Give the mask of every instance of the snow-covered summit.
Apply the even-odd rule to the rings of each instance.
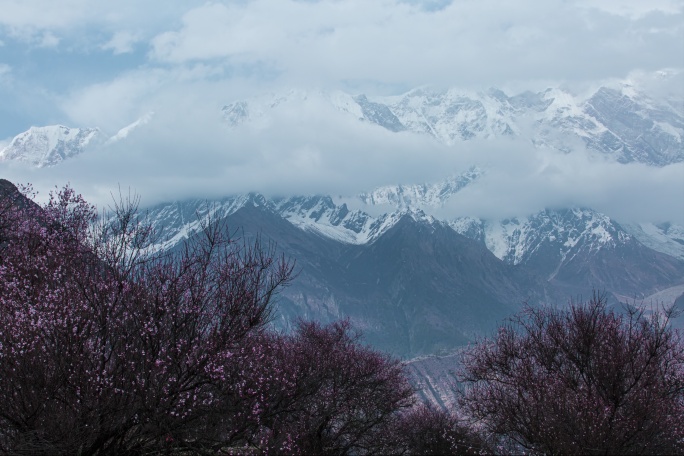
[[[574,255],[580,250],[595,252],[603,248],[614,248],[632,240],[631,236],[618,224],[606,215],[587,208],[574,208],[559,210],[545,210],[529,216],[492,221],[479,221],[482,226],[481,234],[488,249],[505,262],[516,265],[527,262],[538,250],[548,249],[556,251],[563,257]],[[465,224],[463,220],[456,220],[451,226],[467,235],[468,229],[472,230],[472,224],[478,222],[476,219],[467,219]]]
[[[659,166],[684,161],[684,95],[674,89],[666,94],[654,93],[644,81],[633,79],[612,81],[580,94],[564,87],[553,87],[541,92],[523,92],[511,95],[495,88],[485,91],[471,91],[458,89],[436,90],[426,87],[417,88],[400,95],[388,96],[352,95],[340,92],[294,90],[281,94],[270,94],[230,103],[223,108],[224,117],[230,126],[266,122],[287,108],[293,112],[315,106],[336,110],[357,120],[374,124],[392,132],[408,132],[427,135],[448,146],[474,139],[517,137],[536,145],[544,145],[568,152],[568,139],[581,141],[587,147],[623,163],[638,162]]]
[[[222,106],[222,116],[229,126],[235,127],[247,124],[264,124],[273,116],[286,110],[297,112],[326,109],[334,110],[348,114],[355,118],[361,118],[363,114],[362,110],[352,95],[339,91],[333,91],[292,89],[282,93],[268,93],[245,100],[237,100]]]
[[[32,164],[37,167],[53,166],[69,158],[82,153],[89,147],[102,140],[102,134],[98,128],[72,128],[60,125],[55,126],[33,127],[13,138],[8,146],[0,151],[0,160],[16,160]]]
[[[367,205],[391,205],[398,209],[419,208],[438,208],[443,206],[454,194],[480,177],[485,172],[477,167],[473,167],[465,173],[455,175],[436,183],[430,184],[426,183],[422,184],[385,186],[377,188],[371,192],[359,194],[359,198]]]

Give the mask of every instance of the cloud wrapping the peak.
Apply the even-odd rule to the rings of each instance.
[[[54,168],[30,169],[14,164],[0,163],[0,173],[18,182],[32,182],[41,191],[69,182],[89,200],[103,207],[111,202],[111,192],[119,187],[140,193],[144,205],[193,198],[208,199],[255,191],[271,196],[322,194],[349,197],[386,185],[433,183],[478,166],[485,174],[460,191],[442,208],[424,208],[442,218],[474,216],[486,219],[527,215],[546,208],[590,207],[623,221],[667,221],[684,223],[684,211],[678,212],[684,193],[684,162],[659,168],[640,164],[619,164],[577,145],[571,154],[533,145],[526,139],[473,140],[446,147],[426,135],[391,132],[336,109],[313,95],[302,100],[285,104],[261,121],[230,128],[214,110],[198,109],[192,98],[177,100],[175,110],[163,109],[146,118],[145,124],[131,130],[125,138],[69,160]]]

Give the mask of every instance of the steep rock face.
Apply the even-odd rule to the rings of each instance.
[[[395,98],[375,99],[376,104],[385,104],[407,130],[429,134],[447,144],[470,139],[515,136],[526,137],[536,144],[547,144],[566,151],[567,136],[580,138],[587,147],[612,157],[622,163],[637,162],[660,166],[684,160],[682,141],[684,134],[684,99],[675,97],[671,100],[654,100],[628,83],[624,83],[619,88],[601,87],[586,100],[556,87],[540,93],[524,92],[510,97],[496,88],[484,93],[460,93],[454,90],[439,92],[416,90]],[[382,122],[375,122],[395,132],[397,126],[393,123],[391,128]]]
[[[539,261],[549,261],[553,264],[561,262],[566,258],[572,257],[584,250],[595,251],[608,246],[614,247],[631,240],[630,236],[608,217],[590,209],[546,210],[529,217],[506,219],[486,225],[485,242],[495,255],[510,264],[523,264],[534,265]],[[536,266],[541,270],[548,269],[551,264],[547,263]],[[553,278],[553,272],[549,272],[549,278]]]
[[[363,244],[371,241],[380,235],[396,221],[397,214],[384,214],[376,218],[360,210],[349,210],[345,203],[338,205],[334,203],[330,196],[311,196],[309,197],[292,197],[275,200],[275,210],[283,217],[299,228],[350,244]]]
[[[26,162],[38,167],[53,166],[67,159],[83,153],[88,147],[102,140],[102,136],[98,128],[83,129],[60,126],[49,126],[47,127],[32,127],[27,131],[13,138],[9,145],[0,152],[0,160],[16,160]]]
[[[363,119],[381,126],[393,132],[405,131],[407,128],[401,121],[386,104],[372,102],[364,95],[360,95],[353,100],[360,106],[362,113],[362,119]]]
[[[249,119],[250,115],[250,109],[248,103],[244,101],[238,101],[224,106],[222,109],[223,118],[232,126],[236,126],[241,124],[245,122]]]
[[[228,197],[213,201],[195,200],[160,204],[147,210],[147,216],[158,234],[158,248],[165,248],[173,245],[199,229],[201,220],[209,215],[220,218],[228,216],[245,206],[262,207],[278,215],[304,231],[314,233],[320,236],[348,244],[364,244],[373,240],[394,224],[403,212],[395,212],[373,217],[360,210],[350,211],[344,203],[339,205],[335,204],[329,196],[300,196],[269,199],[257,193]]]
[[[433,91],[425,89],[418,89],[401,96],[383,100],[392,112],[407,129],[416,132],[427,133],[447,144],[453,144],[458,141],[511,135],[515,133],[514,111],[506,101],[499,99],[500,92],[494,90],[487,93],[469,93],[453,89],[445,91]]]
[[[246,195],[233,196],[211,201],[197,199],[159,204],[146,210],[145,215],[147,222],[151,224],[155,232],[155,249],[168,249],[198,232],[206,221],[210,218],[217,220],[223,219],[246,205],[257,207],[264,206],[270,210],[274,207],[273,203],[262,195],[256,193],[244,194]]]

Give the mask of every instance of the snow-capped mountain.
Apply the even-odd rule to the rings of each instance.
[[[263,122],[282,109],[300,109],[303,104],[328,105],[359,120],[375,124],[393,132],[407,131],[431,136],[449,146],[466,140],[514,136],[529,140],[536,145],[547,145],[563,151],[570,151],[568,144],[580,140],[590,149],[611,157],[621,163],[637,162],[658,166],[684,161],[684,94],[681,90],[664,97],[651,96],[637,81],[626,80],[600,87],[589,94],[575,94],[564,88],[551,88],[541,92],[524,92],[512,95],[494,88],[484,92],[463,91],[459,89],[437,90],[418,88],[398,96],[374,97],[363,95],[354,96],[340,92],[306,91],[294,91],[232,102],[223,107],[223,116],[231,126]],[[677,76],[664,73],[663,78]]]
[[[0,161],[19,161],[40,168],[58,165],[66,160],[100,147],[106,147],[112,144],[126,139],[131,132],[148,123],[152,117],[154,113],[150,112],[119,130],[116,134],[109,136],[98,128],[74,128],[61,125],[55,125],[39,127],[32,127],[28,130],[14,137],[6,147],[0,149]]]
[[[553,87],[540,92],[528,91],[510,94],[495,88],[485,91],[472,91],[455,88],[440,90],[422,87],[394,96],[353,95],[339,91],[299,90],[266,94],[243,100],[236,100],[222,107],[222,116],[230,127],[239,128],[249,125],[267,126],[278,121],[279,116],[290,118],[304,112],[315,113],[323,111],[336,112],[352,121],[367,122],[393,132],[405,132],[430,136],[447,145],[453,145],[473,139],[516,137],[538,146],[544,145],[567,152],[580,145],[622,163],[637,162],[658,166],[684,161],[684,90],[674,88],[664,95],[650,90],[647,84],[637,78],[607,83],[585,93],[576,93],[564,87]],[[101,134],[98,129],[83,129],[54,126],[50,127],[34,127],[14,138],[9,146],[0,152],[0,159],[25,161],[40,166],[54,165],[64,159],[79,154]],[[134,121],[109,138],[109,142],[124,140],[133,128],[143,128],[150,119],[151,113]],[[677,71],[659,72],[656,76],[674,85],[682,77]]]
[[[294,225],[304,230],[346,243],[353,244],[365,244],[371,242],[395,224],[402,216],[407,214],[416,220],[435,221],[430,217],[425,215],[422,211],[410,209],[383,214],[377,217],[373,217],[360,210],[350,211],[345,203],[335,204],[330,196],[315,196],[311,197],[292,197],[275,200],[274,211]]]
[[[424,228],[423,233],[449,230],[476,241],[506,265],[524,268],[567,290],[576,290],[579,284],[609,289],[620,295],[646,296],[683,281],[677,258],[684,259],[684,234],[676,225],[621,225],[606,215],[587,209],[572,208],[548,210],[504,220],[483,220],[450,216],[446,210],[450,198],[464,188],[477,182],[487,169],[473,168],[439,182],[383,186],[358,195],[334,198],[323,194],[269,198],[259,194],[233,195],[207,204],[204,200],[173,202],[150,208],[149,214],[159,234],[158,248],[170,248],[200,228],[196,215],[229,218],[246,208],[260,208],[303,233],[333,242],[340,250],[373,246],[401,222],[409,220]],[[581,95],[559,86],[540,92],[524,92],[511,95],[496,89],[481,92],[419,88],[400,95],[381,97],[336,92],[295,90],[236,101],[223,107],[222,114],[229,128],[268,127],[270,123],[303,111],[314,115],[327,110],[347,122],[364,122],[370,128],[380,128],[403,135],[427,135],[449,146],[468,140],[515,136],[529,141],[531,145],[545,145],[569,152],[577,143],[620,162],[638,162],[659,167],[684,160],[684,96],[680,90],[664,95],[653,95],[637,80],[609,83]],[[36,166],[51,166],[100,144],[105,147],[113,142],[127,141],[132,129],[144,131],[150,118],[148,114],[107,139],[99,130],[58,127],[35,127],[17,137],[0,154],[0,159],[25,161]],[[439,220],[428,214],[440,214]]]
[[[591,295],[592,289],[602,290],[623,301],[643,298],[684,285],[684,262],[646,247],[607,216],[588,209],[547,210],[528,217],[491,222],[474,219],[440,221],[415,208],[401,208],[375,216],[358,209],[354,210],[328,196],[268,198],[258,193],[209,202],[196,200],[158,205],[149,210],[148,217],[160,236],[159,248],[169,249],[199,230],[203,218],[210,215],[219,220],[225,219],[229,228],[239,236],[259,234],[275,242],[282,251],[296,260],[303,270],[301,280],[285,293],[288,302],[283,307],[282,325],[299,316],[329,321],[348,315],[368,335],[370,341],[396,353],[412,355],[453,348],[480,333],[495,314],[499,319],[512,309],[508,305],[525,301],[564,303],[572,297]],[[407,320],[415,335],[405,335]],[[450,302],[463,307],[455,314]]]
[[[276,243],[278,251],[297,261],[297,279],[281,293],[275,325],[285,330],[300,317],[326,322],[348,317],[355,327],[363,331],[365,341],[400,356],[412,356],[453,349],[492,329],[498,321],[513,312],[524,299],[536,303],[557,298],[552,289],[544,280],[516,267],[508,266],[495,257],[482,245],[456,233],[447,224],[416,213],[398,213],[372,241],[362,244],[345,243],[296,226],[274,211],[275,205],[267,204],[261,195],[250,195],[244,199],[227,202],[220,210],[210,209],[216,217],[222,210],[233,211],[225,220],[229,229],[238,238],[249,239],[259,234],[265,241]],[[149,213],[150,221],[165,227],[193,212],[194,204],[176,203]]]
[[[236,127],[242,125],[257,124],[267,121],[275,114],[284,110],[291,110],[295,112],[312,108],[323,109],[330,108],[350,115],[358,119],[362,119],[364,114],[362,108],[353,95],[340,91],[306,90],[293,89],[282,93],[268,93],[245,100],[237,100],[225,105],[221,110],[223,118],[229,126]]]
[[[65,126],[57,125],[58,126],[33,127],[13,138],[9,145],[0,151],[0,160],[15,160],[25,162],[38,167],[52,166],[82,153],[87,149],[103,142],[103,136],[98,128],[70,128]]]
[[[525,217],[491,221],[472,218],[459,218],[451,220],[439,220],[425,213],[418,206],[407,206],[404,200],[393,200],[395,208],[376,216],[360,209],[350,210],[345,202],[336,202],[329,196],[267,198],[258,193],[208,202],[199,200],[159,205],[149,210],[149,217],[160,236],[159,248],[169,248],[198,230],[204,217],[210,214],[218,218],[228,217],[245,207],[258,207],[286,221],[302,231],[345,245],[371,245],[406,217],[426,227],[446,228],[477,242],[506,264],[522,267],[549,282],[568,290],[590,291],[592,287],[609,289],[618,296],[644,297],[684,281],[684,271],[680,260],[647,247],[608,216],[589,209],[569,209],[547,210]]]
[[[432,184],[396,185],[379,187],[369,193],[360,193],[359,197],[366,205],[389,205],[399,209],[411,208],[442,207],[454,194],[479,178],[485,172],[474,166],[465,173],[454,175],[440,182]]]
[[[282,117],[292,118],[304,112],[317,113],[325,110],[347,116],[348,120],[370,123],[391,131],[428,135],[445,144],[452,145],[473,139],[516,137],[538,146],[543,145],[569,152],[579,144],[622,163],[636,162],[660,166],[684,161],[684,92],[677,84],[682,78],[678,71],[670,70],[643,77],[609,82],[582,93],[562,87],[554,87],[538,92],[527,91],[510,94],[495,88],[484,91],[474,91],[455,88],[440,90],[422,87],[394,96],[355,95],[339,91],[297,90],[266,94],[243,100],[235,100],[225,105],[221,112],[226,124],[233,128],[256,124],[266,126]],[[101,134],[98,129],[83,129],[54,126],[50,127],[34,127],[14,138],[9,146],[0,152],[0,159],[25,161],[40,166],[54,165],[64,159],[79,154]],[[110,138],[108,142],[124,140],[133,128],[144,128],[152,113],[135,120]],[[646,81],[651,77],[665,81],[672,89],[663,93],[653,91]]]
[[[418,209],[409,208],[393,211],[374,217],[360,210],[349,210],[346,203],[336,204],[330,196],[300,196],[270,199],[256,193],[251,194],[225,198],[215,201],[195,200],[158,205],[147,210],[147,217],[151,220],[159,239],[157,248],[168,248],[176,244],[199,230],[206,217],[224,218],[228,217],[244,207],[260,207],[283,218],[299,229],[346,244],[360,245],[370,243],[390,228],[406,214],[415,220],[430,223],[442,223]]]
[[[618,292],[622,297],[641,298],[648,296],[648,290],[662,290],[670,284],[684,281],[678,266],[679,260],[652,249],[643,244],[610,217],[592,210],[575,208],[559,210],[545,210],[528,217],[489,221],[484,221],[473,218],[462,218],[449,222],[453,229],[466,236],[484,243],[498,258],[511,265],[522,265],[549,281],[570,289],[585,284],[591,284],[597,288],[604,286]],[[653,279],[660,274],[668,279],[661,281]],[[642,267],[650,263],[657,271]],[[613,275],[611,269],[620,273]]]
[[[149,209],[145,216],[158,235],[156,248],[171,251],[182,247],[181,241],[198,233],[208,218],[223,222],[234,236],[249,241],[257,235],[297,263],[297,279],[281,293],[274,326],[287,330],[299,317],[324,322],[347,318],[364,333],[365,341],[402,357],[449,352],[494,329],[499,322],[516,311],[522,302],[563,304],[572,297],[589,295],[594,287],[622,301],[651,296],[679,296],[684,285],[684,262],[644,246],[608,217],[587,209],[545,211],[530,217],[493,223],[474,219],[460,219],[452,222],[440,221],[415,208],[403,208],[374,216],[360,209],[349,210],[347,204],[326,196],[270,198],[254,193],[212,201],[196,200],[165,203]]]
[[[258,194],[231,196],[213,202],[207,207],[204,200],[163,204],[149,210],[160,240],[156,248],[170,248],[200,228],[196,213],[201,217],[211,212],[215,217],[224,218],[247,206],[261,207],[303,231],[348,245],[370,245],[408,215],[412,220],[428,225],[447,225],[453,230],[480,243],[506,264],[524,266],[545,279],[572,289],[583,283],[599,287],[605,284],[622,296],[647,296],[684,278],[677,276],[679,269],[659,252],[681,258],[682,230],[672,225],[629,225],[626,230],[607,216],[588,209],[545,210],[535,214],[503,220],[480,220],[472,218],[450,218],[441,211],[441,221],[429,215],[432,209],[443,207],[453,195],[474,182],[485,172],[476,167],[433,184],[387,186],[350,198],[342,199],[323,195],[268,198]],[[100,131],[94,129],[88,134],[80,130],[58,127],[45,130],[56,133],[46,140],[41,129],[32,129],[24,140],[16,139],[5,149],[6,157],[43,159],[36,164],[43,167],[56,162],[45,157],[63,157],[55,154],[72,144],[74,153],[82,151]],[[624,280],[613,275],[607,276],[600,271],[600,262],[611,262],[613,272],[618,266],[626,271],[636,266],[639,270],[631,274],[623,274]],[[663,267],[653,276],[639,269],[654,262]],[[140,121],[129,128],[143,128],[144,122]],[[115,140],[125,140],[126,134],[117,134]],[[61,138],[74,136],[72,142]]]
[[[453,220],[450,224],[457,232],[483,242],[497,257],[510,264],[516,265],[529,262],[531,258],[541,250],[547,249],[558,253],[558,257],[562,259],[573,257],[581,250],[594,251],[604,248],[614,248],[619,245],[632,241],[632,237],[615,222],[605,215],[592,210],[575,208],[562,210],[548,210],[526,217],[498,220],[493,222],[480,220],[473,218],[460,218]]]

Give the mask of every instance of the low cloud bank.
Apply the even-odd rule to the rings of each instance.
[[[474,165],[486,171],[484,175],[455,195],[446,206],[432,212],[440,217],[471,216],[494,218],[526,215],[544,208],[578,206],[594,208],[622,221],[669,221],[683,223],[684,167],[682,163],[659,168],[638,164],[614,163],[576,143],[571,154],[535,146],[523,139],[470,141],[447,147],[426,136],[409,133],[393,133],[371,124],[362,122],[329,106],[312,102],[302,107],[278,109],[273,117],[248,125],[230,129],[215,110],[180,106],[175,109],[158,109],[148,123],[133,130],[123,140],[83,154],[52,168],[34,169],[15,163],[0,163],[0,175],[18,183],[31,182],[44,196],[49,189],[69,182],[90,201],[104,207],[111,202],[111,194],[130,189],[141,195],[143,205],[193,198],[208,199],[254,191],[273,196],[300,194],[325,194],[347,197],[385,185],[435,182],[466,170]]]

